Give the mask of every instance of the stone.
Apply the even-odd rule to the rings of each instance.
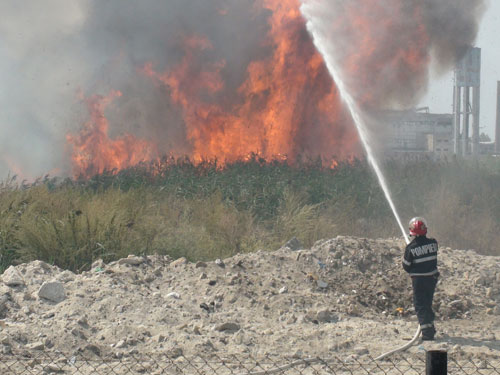
[[[241,281],[241,279],[239,275],[235,275],[231,276],[231,277],[229,281],[229,285],[234,285]]]
[[[196,263],[195,268],[206,268],[207,266],[208,265],[204,262],[200,261]]]
[[[180,294],[176,292],[171,292],[167,294],[168,299],[169,298],[180,299]]]
[[[11,297],[9,293],[6,293],[0,297],[0,314],[2,314],[6,309],[7,311],[7,304],[11,299]]]
[[[3,274],[2,276],[2,280],[4,284],[10,287],[20,286],[24,286],[25,284],[24,280],[19,272],[14,266],[10,266]]]
[[[154,276],[157,277],[162,277],[162,269],[163,268],[160,267],[156,268],[153,272]]]
[[[360,348],[355,348],[354,350],[355,354],[357,354],[359,356],[365,355],[369,354],[369,350],[367,348],[363,347],[358,347]]]
[[[91,269],[94,270],[97,268],[105,269],[105,264],[103,260],[101,259],[97,259],[99,260],[94,261],[91,266]]]
[[[133,255],[130,255],[126,258],[120,259],[118,262],[118,264],[123,265],[123,264],[136,266],[141,264],[144,262],[144,258],[142,257],[137,256]]]
[[[42,362],[38,359],[33,359],[28,362],[28,366],[31,368],[33,368],[41,363]]]
[[[98,356],[102,355],[101,354],[101,350],[97,345],[93,344],[89,344],[85,346],[84,350],[87,351],[88,351]]]
[[[152,338],[153,341],[158,343],[162,343],[167,341],[167,339],[164,335],[160,334],[156,335]]]
[[[117,342],[114,347],[117,348],[124,348],[126,346],[126,342],[125,340],[121,340]]]
[[[65,372],[63,368],[59,365],[55,364],[50,364],[45,367],[45,371],[49,373],[63,373]]]
[[[288,243],[287,241],[283,247],[286,247],[293,251],[296,251],[302,249],[303,247],[300,241],[295,237],[294,237],[288,241]]]
[[[171,268],[172,267],[176,267],[178,266],[187,264],[187,259],[184,257],[182,257],[170,263]]]
[[[182,348],[173,348],[169,350],[168,350],[166,354],[167,354],[168,358],[173,359],[175,359],[179,357],[183,356],[183,352]]]
[[[44,299],[57,303],[61,302],[66,299],[65,289],[62,283],[55,281],[47,282],[43,283],[38,292],[38,297]]]
[[[462,310],[464,308],[463,303],[461,300],[454,300],[449,303],[450,308],[454,309],[455,310]]]
[[[232,333],[236,332],[240,330],[240,325],[239,325],[236,323],[230,322],[226,322],[215,327],[215,330],[219,332],[225,332]]]
[[[12,347],[9,345],[2,345],[1,352],[3,354],[8,355],[12,354]]]
[[[38,341],[26,345],[26,348],[32,350],[44,350],[45,348],[44,342]]]
[[[85,334],[80,330],[76,328],[74,328],[71,330],[71,334],[83,340],[87,340],[87,338]]]
[[[225,268],[225,263],[220,259],[216,259],[215,262],[215,264],[222,268]]]
[[[75,274],[72,272],[68,270],[65,270],[57,276],[57,280],[64,283],[72,281],[75,279]]]
[[[325,282],[321,280],[318,280],[317,282],[317,286],[322,289],[324,289],[328,287],[328,283]]]
[[[334,323],[339,321],[339,320],[338,316],[328,310],[319,310],[316,315],[316,319],[318,322],[327,323]]]

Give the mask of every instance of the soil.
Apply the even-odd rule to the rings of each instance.
[[[411,282],[401,265],[404,243],[399,239],[368,239],[340,236],[334,239],[318,241],[311,249],[295,250],[285,247],[278,250],[241,254],[220,261],[191,263],[182,258],[175,260],[162,256],[131,257],[107,264],[97,260],[88,272],[77,274],[37,261],[13,267],[4,274],[0,292],[0,349],[6,355],[36,351],[61,353],[68,357],[84,353],[91,355],[121,358],[147,353],[152,356],[166,353],[172,357],[207,356],[290,357],[294,358],[342,356],[375,357],[408,341],[418,326],[411,302]],[[498,360],[500,355],[500,257],[478,255],[475,251],[440,248],[438,260],[441,275],[434,300],[436,316],[437,340],[433,345],[446,350],[456,358]],[[54,302],[39,296],[42,284],[63,285],[64,293],[62,302]],[[421,355],[422,346],[414,345],[405,355]],[[19,277],[21,285],[6,285],[13,275]]]

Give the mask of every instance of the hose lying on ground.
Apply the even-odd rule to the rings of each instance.
[[[376,360],[380,360],[392,354],[399,352],[401,352],[407,349],[413,345],[418,339],[421,333],[421,329],[420,325],[419,325],[415,334],[411,341],[404,345],[400,347],[383,354],[376,358],[374,359]],[[405,241],[407,245],[410,243],[410,238],[406,236],[404,236]]]
[[[271,369],[251,372],[246,372],[237,375],[269,375],[279,373],[297,366],[304,365],[310,365],[316,363],[329,363],[338,361],[338,358],[331,359],[310,358],[306,359],[300,359],[298,360],[283,366],[277,367]],[[418,339],[421,333],[421,329],[420,325],[419,325],[415,334],[411,341],[404,345],[400,347],[383,354],[374,359],[376,360],[380,360],[392,354],[403,351],[407,349],[413,345]]]
[[[415,334],[411,341],[404,345],[398,348],[392,350],[379,356],[380,357],[375,358],[375,360],[380,360],[392,354],[403,351],[407,349],[413,345],[418,339],[421,333],[421,329],[420,325],[419,325]]]

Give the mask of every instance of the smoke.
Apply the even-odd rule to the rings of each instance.
[[[67,108],[73,104],[76,81],[86,81],[88,70],[82,62],[71,39],[82,28],[86,18],[86,1],[72,2],[61,0],[49,0],[42,2],[35,0],[28,0],[21,3],[9,1],[0,2],[0,79],[2,86],[0,90],[0,176],[5,176],[9,171],[23,177],[31,177],[49,171],[60,164],[62,146],[54,148],[54,145],[63,145],[64,134],[62,130],[69,116]]]
[[[21,3],[0,1],[0,81],[3,87],[0,91],[0,177],[9,171],[30,179],[48,172],[55,174],[71,174],[71,147],[66,140],[67,134],[77,134],[89,117],[85,99],[97,95],[108,96],[114,89],[123,93],[106,108],[110,138],[129,133],[142,140],[158,144],[162,152],[190,153],[194,147],[188,132],[194,133],[186,124],[186,110],[170,99],[172,87],[144,75],[143,68],[150,63],[159,74],[177,68],[186,56],[185,39],[200,35],[210,41],[211,47],[197,53],[198,60],[190,65],[189,74],[199,80],[211,65],[220,64],[219,75],[224,84],[222,89],[211,94],[199,93],[197,100],[206,104],[217,103],[218,112],[227,111],[221,119],[238,118],[241,127],[216,129],[219,136],[227,136],[231,132],[247,136],[260,133],[256,123],[263,120],[263,101],[274,98],[266,118],[275,116],[295,105],[294,111],[282,117],[296,120],[300,124],[297,129],[273,127],[263,135],[275,134],[278,130],[290,134],[278,144],[269,138],[265,144],[270,150],[273,143],[297,153],[315,151],[346,155],[357,148],[357,138],[344,111],[338,106],[338,97],[325,69],[317,57],[303,20],[291,17],[298,10],[299,0],[142,0],[138,2],[119,0],[83,0],[76,2],[61,0],[26,0]],[[411,105],[425,91],[431,55],[439,66],[447,67],[464,53],[465,47],[473,43],[483,6],[480,0],[379,0],[322,1],[303,1],[329,30],[339,52],[338,60],[347,62],[348,82],[361,102],[377,108]],[[269,36],[278,26],[269,24],[274,11],[291,18],[278,27],[289,33],[280,42]],[[255,61],[267,61],[271,67],[280,61],[283,67],[272,72],[280,78],[257,91],[257,77],[272,81],[270,72],[257,72],[265,67]],[[251,102],[238,104],[242,88],[250,92]],[[288,99],[278,99],[274,91],[284,87],[289,93]],[[290,85],[292,73],[304,77]],[[211,125],[203,129],[203,134],[214,129]],[[278,49],[283,55],[272,55]],[[251,113],[247,122],[241,119]]]
[[[31,178],[47,173],[66,174],[71,170],[70,148],[66,143],[66,134],[77,132],[89,116],[84,98],[95,94],[108,95],[111,90],[120,90],[125,94],[111,105],[106,112],[111,124],[110,137],[128,132],[161,143],[166,153],[172,147],[188,149],[180,112],[166,99],[165,90],[137,71],[146,63],[152,61],[157,69],[165,69],[179,62],[183,54],[181,43],[186,35],[208,35],[214,46],[213,54],[226,61],[231,68],[225,71],[225,78],[228,89],[238,87],[250,60],[266,54],[266,48],[261,45],[266,32],[267,12],[257,12],[252,1],[233,1],[175,0],[168,1],[146,0],[136,2],[88,0],[73,2],[62,0],[27,0],[22,3],[0,2],[0,79],[3,85],[0,96],[0,175],[5,176],[8,172]]]
[[[485,9],[485,0],[336,0],[302,0],[302,10],[308,19],[321,29],[331,42],[335,57],[341,67],[347,83],[358,102],[365,107],[377,110],[387,108],[407,108],[415,105],[427,90],[431,63],[437,72],[445,72],[463,57],[468,47],[472,46],[476,38],[480,19]]]

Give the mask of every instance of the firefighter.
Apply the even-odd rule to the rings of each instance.
[[[439,274],[437,267],[437,261],[438,245],[435,239],[427,237],[427,225],[425,219],[418,217],[414,217],[409,224],[409,230],[412,240],[406,247],[404,257],[402,262],[404,270],[411,276],[413,291],[413,300],[414,306],[422,332],[422,340],[433,340],[436,332],[434,325],[434,321],[435,315],[432,309],[432,305],[435,288],[438,280]]]

